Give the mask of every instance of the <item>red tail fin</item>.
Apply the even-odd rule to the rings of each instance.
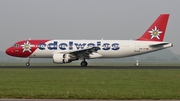
[[[169,16],[169,14],[161,14],[154,22],[146,31],[141,37],[136,40],[149,41],[163,41],[165,33],[168,20]]]

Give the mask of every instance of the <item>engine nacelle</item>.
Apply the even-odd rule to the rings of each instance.
[[[69,54],[55,53],[53,56],[53,62],[56,63],[62,64],[63,63],[69,63],[75,60],[78,60],[76,57],[70,54]]]

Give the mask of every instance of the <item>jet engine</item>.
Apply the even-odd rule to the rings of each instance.
[[[78,60],[76,57],[70,54],[69,54],[55,53],[53,56],[53,62],[58,64],[69,63],[75,60]]]

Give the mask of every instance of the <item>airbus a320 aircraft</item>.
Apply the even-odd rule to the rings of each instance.
[[[133,56],[147,53],[163,49],[168,48],[173,46],[173,44],[168,42],[163,42],[164,37],[169,16],[169,14],[161,14],[154,22],[145,32],[140,38],[133,40],[25,40],[17,42],[12,46],[6,50],[6,53],[11,56],[19,57],[28,58],[28,63],[27,61],[26,66],[30,66],[30,58],[52,58],[54,63],[60,64],[67,63],[78,60],[82,60],[83,61],[79,64],[83,67],[87,66],[88,64],[85,59],[104,58],[119,58]]]

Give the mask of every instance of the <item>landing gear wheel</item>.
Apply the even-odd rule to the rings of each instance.
[[[28,62],[27,61],[26,66],[30,66],[30,63]]]
[[[82,61],[81,64],[82,67],[85,67],[89,64],[85,61]]]

